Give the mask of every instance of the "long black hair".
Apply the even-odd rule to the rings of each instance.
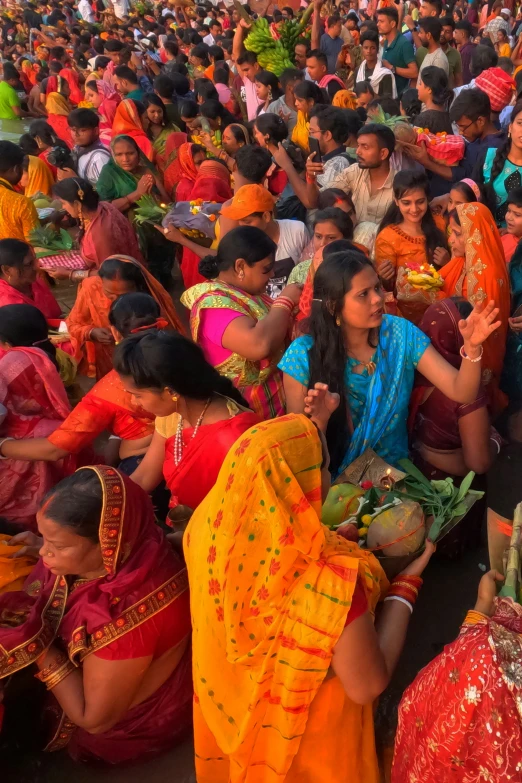
[[[420,77],[425,86],[432,91],[432,100],[435,105],[440,106],[448,106],[453,96],[453,91],[449,89],[449,82],[448,77],[444,70],[436,66],[427,66],[421,72]]]
[[[425,172],[398,171],[395,176],[393,184],[394,199],[400,200],[406,193],[417,189],[424,191],[429,203],[429,184]],[[425,237],[427,258],[432,263],[434,250],[438,247],[448,248],[446,238],[435,222],[429,206],[420,224]],[[399,225],[403,219],[399,206],[393,200],[379,226],[379,232],[389,225]]]
[[[349,406],[345,385],[346,348],[342,330],[336,322],[343,310],[345,296],[351,289],[354,276],[368,267],[372,267],[370,260],[361,252],[356,249],[327,255],[317,270],[314,280],[311,314],[307,322],[307,331],[314,341],[309,351],[309,387],[313,388],[314,384],[319,382],[328,384],[329,390],[340,395],[340,405],[332,415],[327,428],[326,437],[331,459],[331,470],[335,474],[341,465],[351,436],[349,426]]]
[[[164,390],[171,389],[186,398],[200,401],[205,400],[216,394],[231,398],[244,407],[248,407],[243,397],[228,378],[222,375],[205,359],[202,349],[194,342],[173,331],[154,331],[150,330],[127,337],[116,347],[113,360],[114,368],[121,376],[130,377],[137,388]]]
[[[402,94],[400,103],[406,114],[406,116],[412,124],[416,118],[422,111],[422,103],[418,96],[418,92],[416,88],[409,88]]]
[[[74,177],[61,180],[55,183],[52,188],[53,195],[71,204],[78,200],[88,210],[93,211],[97,210],[99,203],[99,196],[90,182],[79,177]],[[80,190],[82,194],[80,198]]]
[[[256,117],[255,124],[259,132],[264,136],[268,136],[268,143],[276,146],[288,137],[288,127],[282,118],[278,115],[270,113],[266,113]]]
[[[134,329],[142,328],[148,326],[152,327],[160,316],[160,308],[157,302],[149,294],[141,293],[129,293],[121,296],[112,302],[109,314],[109,322],[124,338],[129,336]]]
[[[51,519],[61,526],[70,528],[78,535],[88,539],[93,543],[99,543],[99,529],[103,503],[103,488],[97,473],[91,470],[79,470],[61,481],[45,495],[40,506],[47,518]]]
[[[39,348],[47,354],[57,369],[56,350],[48,338],[48,329],[45,317],[39,309],[31,305],[21,304],[13,304],[0,307],[0,341],[15,347],[34,347]]]
[[[497,201],[493,186],[496,179],[501,175],[509,155],[512,141],[510,132],[501,146],[497,148],[492,165],[490,177],[487,183],[488,187],[487,189],[488,203],[497,223],[499,223],[504,220],[507,209],[507,203],[496,207]],[[516,118],[522,111],[522,100],[518,100],[513,108],[509,123],[512,124]]]
[[[233,268],[237,259],[242,258],[250,268],[268,257],[275,257],[277,246],[267,234],[257,227],[251,226],[240,226],[227,233],[219,243],[216,256],[205,256],[199,263],[198,269],[200,274],[210,280],[217,278],[220,272]]]
[[[330,222],[334,224],[342,234],[345,239],[353,239],[353,222],[349,214],[337,207],[332,206],[320,209],[316,212],[313,222],[313,226],[314,230],[319,223]]]

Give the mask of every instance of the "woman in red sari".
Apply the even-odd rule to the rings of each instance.
[[[190,200],[190,195],[195,184],[199,167],[206,158],[206,152],[205,148],[199,145],[187,142],[180,145],[177,151],[177,157],[166,168],[164,172],[164,185],[167,192],[171,195],[172,199],[178,202]],[[166,152],[167,160],[172,151],[171,144],[176,143],[169,138],[166,145]]]
[[[249,409],[241,395],[228,379],[218,373],[205,359],[201,349],[194,343],[175,333],[161,331],[131,336],[118,345],[114,357],[114,365],[125,388],[140,406],[156,416],[155,432],[147,454],[131,478],[148,492],[156,487],[163,476],[171,493],[171,510],[182,505],[194,510],[213,486],[223,462],[230,448],[240,435],[259,421],[259,417]]]
[[[11,439],[24,439],[44,438],[51,434],[70,413],[70,407],[65,390],[58,373],[54,348],[47,338],[47,323],[38,308],[24,304],[16,304],[0,307],[0,402],[6,412],[0,425],[0,455],[2,444],[9,444]],[[76,467],[74,460],[60,460],[53,465],[42,461],[28,462],[2,455],[0,462],[0,507],[2,516],[26,529],[35,529],[37,508],[43,496],[53,485]]]
[[[132,472],[146,452],[154,433],[154,416],[134,403],[131,396],[124,388],[116,371],[112,369],[85,395],[62,423],[47,437],[6,441],[1,447],[0,454],[7,458],[21,460],[41,460],[55,462],[71,454],[76,454],[92,445],[97,437],[105,430],[118,440],[118,451],[114,461],[125,461],[124,469],[126,473]],[[112,334],[116,342],[136,331],[165,328],[167,321],[161,318],[159,305],[149,294],[134,293],[121,296],[113,302],[109,314]]]
[[[189,201],[200,199],[222,204],[232,198],[233,194],[230,184],[230,173],[225,163],[217,160],[204,160],[199,167],[194,185],[188,197]],[[206,282],[205,278],[199,273],[198,268],[201,257],[185,246],[183,250],[181,268],[185,289],[188,289],[197,284]],[[177,201],[182,200],[177,197]]]
[[[25,582],[25,590],[0,595],[0,617],[23,613],[24,621],[16,625],[0,623],[0,677],[7,677],[36,662],[39,678],[52,693],[57,722],[47,750],[57,750],[69,744],[70,754],[77,760],[98,760],[115,764],[151,757],[172,747],[190,732],[192,695],[190,656],[190,618],[186,571],[154,521],[152,506],[144,491],[114,468],[104,466],[82,468],[50,491],[37,513],[40,537],[28,542],[40,547],[41,559]]]
[[[79,280],[91,274],[96,274],[103,261],[108,257],[122,253],[132,256],[143,264],[143,259],[136,234],[132,225],[127,217],[109,202],[101,201],[97,192],[87,180],[75,177],[62,180],[53,187],[53,196],[59,198],[65,211],[80,223],[80,230],[78,238],[80,252],[88,268],[87,272],[82,270],[72,271],[61,268],[46,270],[53,278]]]
[[[61,318],[61,309],[49,288],[43,280],[37,278],[37,270],[35,254],[31,246],[21,240],[13,239],[1,239],[0,244],[0,307],[12,304],[28,304],[39,309],[47,319]]]
[[[153,161],[154,155],[153,146],[144,129],[136,103],[131,99],[125,99],[117,106],[112,125],[112,140],[121,135],[129,136],[133,139],[149,161]]]
[[[522,640],[522,607],[510,598],[496,597],[496,581],[503,577],[492,570],[481,578],[475,609],[468,612],[457,639],[445,647],[444,651],[421,671],[404,695],[399,710],[399,720],[391,783],[447,781],[455,783],[519,781],[521,777],[522,719],[520,708],[522,700],[522,681],[520,675]]]
[[[79,372],[91,377],[101,378],[112,370],[112,357],[115,341],[110,330],[109,313],[112,302],[123,294],[138,292],[149,293],[160,306],[162,317],[166,319],[170,328],[183,332],[183,328],[175,310],[171,297],[163,287],[136,259],[129,256],[119,255],[105,259],[96,275],[86,278],[79,286],[76,301],[66,321],[79,365]]]
[[[72,107],[65,96],[57,92],[52,92],[46,96],[45,107],[48,115],[47,122],[53,129],[59,138],[66,142],[71,150],[74,145],[67,119]]]

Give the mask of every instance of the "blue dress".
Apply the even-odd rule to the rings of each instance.
[[[353,371],[359,362],[347,356],[345,368],[345,385],[354,427],[354,432],[342,464],[338,471],[338,475],[368,448],[374,449],[378,455],[391,464],[396,466],[399,460],[408,456],[408,442],[407,429],[408,407],[414,380],[414,372],[424,352],[430,343],[429,338],[419,329],[406,319],[385,315],[379,333],[379,341],[373,359],[376,365],[375,373],[370,376],[365,368],[361,374]],[[282,371],[307,387],[310,378],[308,353],[314,340],[306,334],[294,340],[287,350],[278,366]]]

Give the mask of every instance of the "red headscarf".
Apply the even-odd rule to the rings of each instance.
[[[186,572],[179,564],[163,534],[155,524],[152,505],[146,493],[126,476],[107,466],[91,466],[79,469],[95,472],[102,486],[103,502],[99,528],[99,539],[106,576],[78,584],[71,593],[66,577],[53,575],[40,560],[26,581],[23,591],[0,594],[0,679],[30,665],[59,636],[65,643],[69,658],[77,664],[87,656],[113,642],[171,604],[188,586]]]
[[[132,99],[123,99],[117,107],[112,126],[112,138],[122,135],[127,135],[134,139],[136,143],[149,160],[153,160],[153,149],[151,141],[147,136],[143,127],[136,105]]]
[[[499,67],[492,67],[482,72],[475,80],[475,85],[489,96],[491,105],[491,109],[495,112],[500,112],[509,104],[515,87],[515,83],[512,77]]]
[[[211,201],[219,203],[223,203],[233,197],[233,193],[230,184],[230,175],[227,167],[223,164],[217,161],[206,160],[202,163],[199,169],[194,186],[190,194],[190,200],[202,198],[206,201]]]
[[[198,173],[192,155],[192,143],[185,142],[177,147],[177,157],[166,168],[164,174],[164,184],[169,195],[173,193],[175,188],[176,201],[183,201],[188,200]],[[166,145],[166,154],[168,159],[169,151],[172,153],[176,146],[176,142],[173,138],[174,136],[178,137],[182,134],[174,133],[168,138]],[[183,179],[184,181],[181,188],[179,184]]]

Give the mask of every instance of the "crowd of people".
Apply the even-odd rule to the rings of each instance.
[[[420,783],[522,780],[522,607],[496,594],[501,574],[485,573],[457,639],[421,671],[402,697],[392,768],[374,740],[374,706],[394,675],[425,569],[436,548],[431,543],[390,582],[374,554],[321,524],[321,507],[333,482],[370,448],[393,468],[408,456],[426,478],[462,481],[471,470],[480,489],[504,442],[522,440],[522,13],[511,0],[314,0],[280,8],[262,1],[181,3],[176,0],[3,0],[0,12],[0,116],[12,139],[0,143],[0,736],[19,736],[20,699],[39,700],[46,686],[51,706],[38,710],[49,751],[67,747],[75,760],[122,764],[147,759],[194,735],[197,783],[299,781]],[[487,497],[453,531],[437,556],[457,558],[480,540]],[[20,678],[32,670],[39,683]]]

